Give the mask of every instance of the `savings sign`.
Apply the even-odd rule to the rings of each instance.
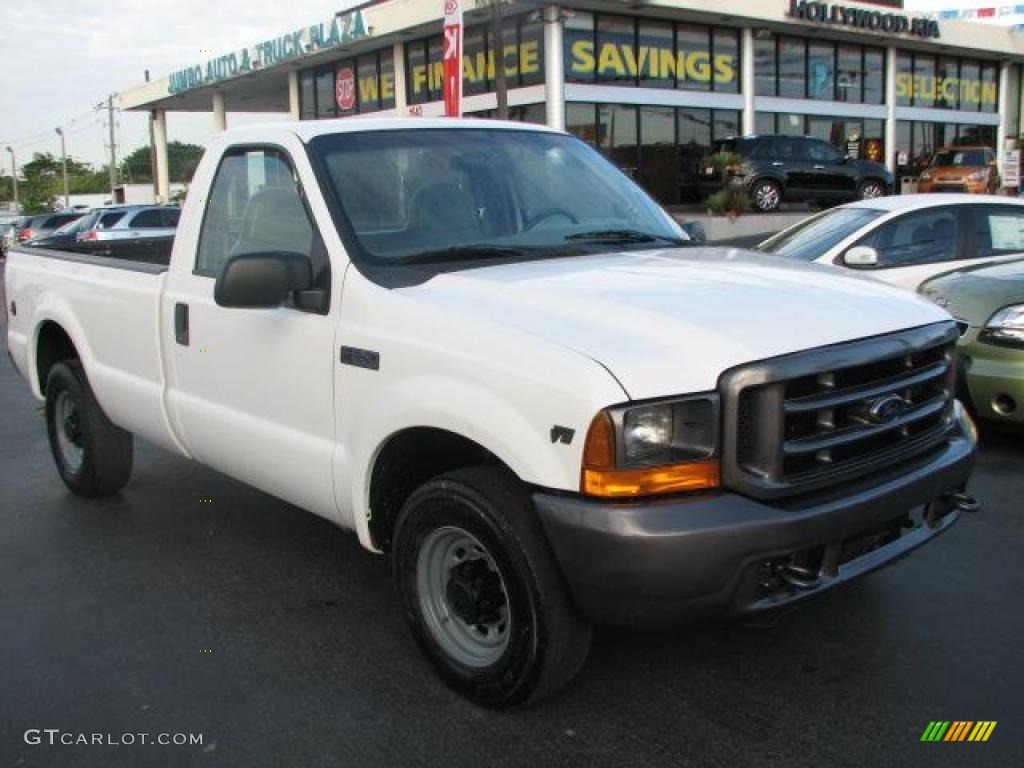
[[[462,59],[463,18],[460,0],[444,0],[444,47],[443,58],[444,78],[443,89],[445,109],[445,116],[461,117],[462,80],[463,76]]]

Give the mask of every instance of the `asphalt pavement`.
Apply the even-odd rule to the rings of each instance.
[[[600,628],[582,676],[562,696],[531,710],[503,713],[478,709],[444,688],[421,657],[401,619],[386,561],[362,550],[353,536],[316,517],[196,464],[137,441],[134,476],[122,494],[92,502],[69,496],[52,466],[40,407],[6,358],[6,328],[0,376],[0,766],[283,766],[644,766],[1024,766],[1024,439],[1015,434],[986,436],[972,490],[985,507],[906,560],[762,627],[704,624],[650,634]],[[921,735],[931,720],[998,721],[986,743],[922,743]],[[202,745],[139,744],[141,734],[201,734]],[[60,745],[61,735],[100,735],[112,744]],[[52,747],[46,729],[59,730]]]

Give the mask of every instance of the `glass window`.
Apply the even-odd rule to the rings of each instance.
[[[740,54],[739,41],[739,31],[730,29],[714,29],[712,45],[713,53],[713,82],[714,90],[718,92],[739,93]]]
[[[778,57],[779,79],[778,85],[780,97],[802,99],[806,97],[805,61],[806,49],[805,43],[802,39],[781,37],[779,41],[779,52]]]
[[[316,77],[316,90],[317,118],[334,118],[337,114],[335,99],[335,75],[333,66],[318,70]]]
[[[300,74],[300,119],[304,120],[315,119],[317,115],[315,97],[315,84],[313,70],[306,70]]]
[[[429,101],[438,101],[443,99],[443,48],[444,44],[442,35],[427,39],[427,61],[428,75],[427,80]]]
[[[632,19],[623,17],[600,15],[597,19],[596,35],[597,43],[597,76],[599,81],[623,85],[636,85],[637,65],[635,39],[635,25]]]
[[[590,82],[595,79],[596,65],[596,53],[594,39],[594,19],[592,14],[584,12],[576,12],[564,22],[564,35],[565,77],[568,82]]]
[[[298,185],[289,162],[283,154],[274,150],[255,149],[247,151],[234,151],[223,158],[217,171],[200,234],[195,273],[210,276],[218,275],[229,257],[240,254],[274,251],[297,252],[313,259],[314,229],[300,197]]]
[[[914,54],[913,85],[914,92],[913,105],[917,107],[934,107],[936,98],[935,89],[936,60],[933,56],[922,54]]]
[[[710,90],[712,78],[712,65],[710,57],[710,30],[706,27],[679,24],[676,28],[677,56],[677,80],[679,88],[704,91]]]
[[[989,113],[993,113],[997,111],[998,103],[998,69],[996,64],[982,64],[980,76],[980,111]]]
[[[977,207],[968,218],[973,224],[973,234],[974,256],[980,258],[1024,252],[1024,212],[1013,208],[985,208]]]
[[[741,115],[740,111],[725,110],[715,110],[713,113],[713,128],[712,135],[715,140],[740,135]]]
[[[778,135],[801,136],[806,133],[804,116],[795,114],[778,114],[776,121],[776,132]]]
[[[546,123],[546,105],[541,103],[527,105],[514,107],[510,108],[510,119],[523,122],[542,125]]]
[[[958,60],[939,56],[936,73],[936,97],[935,106],[939,108],[952,109],[958,109],[959,64]]]
[[[429,91],[427,83],[427,74],[425,51],[426,46],[425,41],[419,40],[406,43],[405,48],[407,91],[407,103],[412,104],[420,104],[429,101]]]
[[[771,113],[758,112],[755,116],[755,133],[762,135],[772,135],[776,133],[775,114]]]
[[[677,67],[674,46],[674,32],[672,23],[650,20],[639,20],[638,33],[639,51],[646,52],[644,65],[640,69],[640,85],[644,87],[674,88]]]
[[[578,103],[568,102],[565,107],[566,131],[576,136],[592,146],[596,146],[597,142],[596,115],[596,105],[592,103]]]
[[[394,54],[393,49],[383,49],[379,53],[380,87],[381,109],[394,109],[396,104],[395,95],[395,85]]]
[[[959,99],[959,109],[967,111],[979,111],[981,99],[981,85],[980,80],[981,76],[980,67],[977,61],[962,60],[960,68]]]
[[[377,57],[374,53],[358,57],[356,63],[357,103],[351,111],[357,111],[361,114],[380,110],[380,86]],[[342,70],[342,63],[339,63],[339,74]]]
[[[136,214],[132,219],[129,225],[132,228],[164,228],[164,223],[160,209],[153,208],[144,210]]]
[[[755,93],[759,96],[777,96],[776,41],[774,37],[767,38],[755,37],[754,48]]]
[[[861,244],[873,246],[878,252],[880,266],[904,266],[952,260],[956,257],[958,218],[956,210],[947,208],[915,212],[898,218],[882,227]]]
[[[864,119],[863,124],[863,129],[860,153],[858,157],[877,163],[884,164],[886,160],[885,145],[884,121],[877,119]]]
[[[484,29],[482,25],[467,27],[464,34],[463,47],[464,70],[463,75],[463,93],[467,96],[486,93],[488,89],[488,68]]]
[[[867,208],[833,208],[810,218],[780,233],[757,246],[756,250],[807,261],[813,261],[864,226],[884,214],[884,211]]]
[[[701,162],[711,151],[713,131],[711,110],[702,108],[679,108],[676,114],[679,158],[679,185],[681,189],[681,197],[694,202],[699,196],[697,183]]]
[[[543,23],[538,19],[537,21],[524,21],[519,28],[519,39],[517,61],[517,67],[519,75],[519,85],[523,87],[544,83],[544,62]]]
[[[863,99],[862,95],[863,77],[862,50],[860,46],[842,44],[837,47],[836,88],[836,100],[841,102],[860,103]]]
[[[101,230],[109,229],[117,225],[126,215],[126,211],[114,211],[116,212],[106,213],[101,215],[98,222],[95,227],[96,229]]]
[[[643,187],[659,201],[668,204],[678,202],[678,191],[679,175],[675,125],[676,121],[675,110],[670,107],[640,106],[640,137],[639,180]]]
[[[835,100],[836,81],[835,62],[835,47],[832,43],[811,42],[808,46],[807,94],[809,98],[820,100]]]
[[[495,39],[494,31],[488,26],[485,30],[486,43],[488,52],[488,90],[496,90],[496,78],[499,72],[503,72],[506,79],[506,88],[513,88],[517,86],[516,71],[516,30],[507,23],[503,23],[499,36],[500,40]],[[443,78],[443,67],[441,73]]]
[[[632,106],[601,104],[598,109],[598,147],[623,171],[635,178],[638,168],[637,108]]]
[[[895,155],[895,161],[900,173],[907,173],[911,172],[910,163],[912,155],[911,132],[912,122],[906,121],[898,120],[896,124],[896,145],[894,149]]]
[[[164,227],[169,228],[176,228],[179,222],[181,212],[179,208],[163,208],[161,211]]]
[[[825,141],[812,140],[803,142],[803,153],[806,158],[815,163],[835,163],[844,158],[845,152],[836,146]]]
[[[911,54],[899,50],[896,57],[896,102],[897,106],[911,106],[914,88],[913,65]]]
[[[864,48],[864,89],[863,102],[869,104],[883,104],[885,100],[884,90],[885,76],[885,53],[882,49],[872,48]]]

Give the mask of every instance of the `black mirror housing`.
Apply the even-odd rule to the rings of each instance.
[[[215,282],[214,299],[218,306],[240,308],[273,308],[281,306],[293,292],[310,290],[312,283],[312,269],[310,261],[305,255],[292,252],[260,252],[237,255],[229,258]]]

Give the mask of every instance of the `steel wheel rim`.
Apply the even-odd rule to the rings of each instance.
[[[458,663],[471,668],[484,668],[497,662],[507,650],[510,637],[510,615],[504,579],[492,556],[477,538],[463,529],[453,526],[446,526],[431,531],[424,540],[418,552],[416,568],[416,582],[419,607],[428,631],[444,652]],[[465,581],[459,578],[460,568],[464,571],[468,566],[485,575],[485,579],[500,591],[501,604],[486,621],[473,622],[463,617],[465,606],[452,604],[453,580],[457,582],[453,592],[462,595],[459,586]]]
[[[72,473],[77,472],[82,466],[84,451],[82,445],[80,417],[76,403],[65,390],[58,394],[54,408],[55,428],[58,448],[62,462],[67,470]]]
[[[770,210],[776,208],[779,202],[779,195],[777,190],[772,184],[763,184],[758,187],[756,194],[756,200],[759,208],[763,210]]]

